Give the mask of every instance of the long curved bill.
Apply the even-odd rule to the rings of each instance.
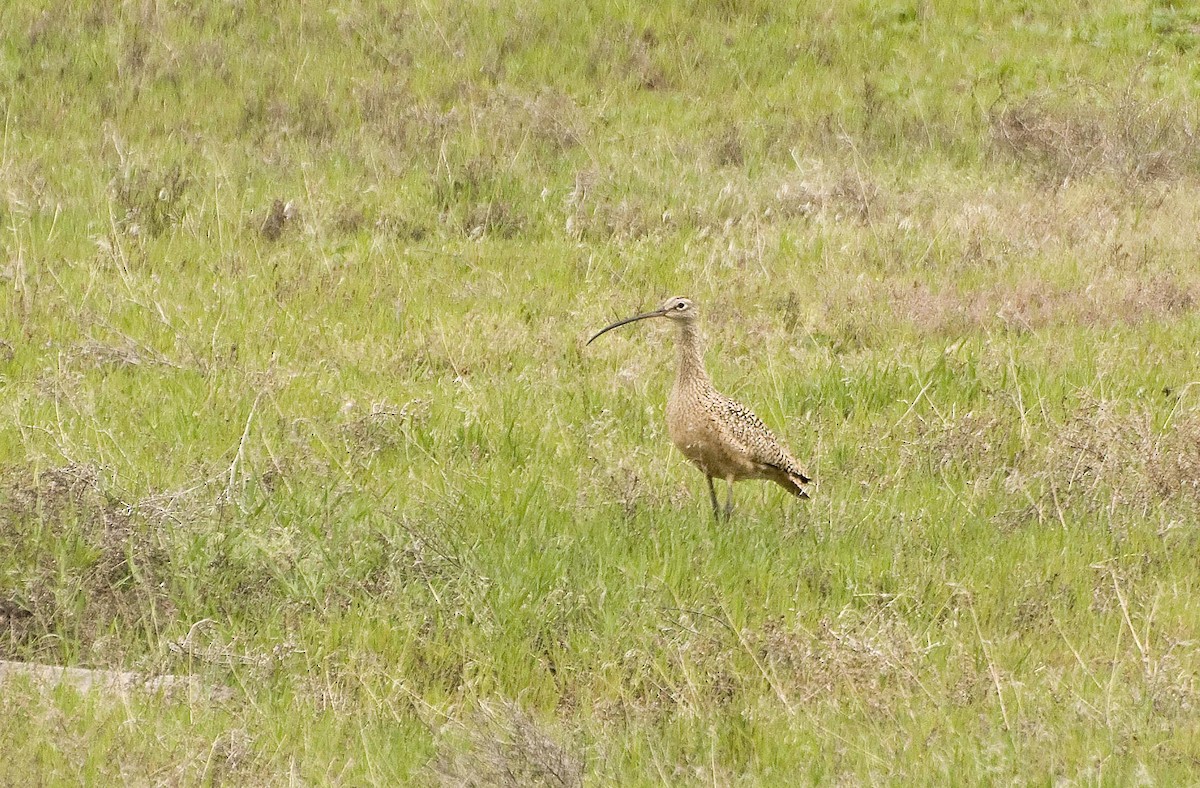
[[[644,313],[612,323],[595,334],[590,338],[586,344],[589,344],[603,334],[611,330],[629,323],[649,318],[660,317],[666,314],[662,309]]]

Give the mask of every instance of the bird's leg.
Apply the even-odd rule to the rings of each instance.
[[[728,491],[724,514],[726,522],[730,520],[733,509],[733,479],[727,479],[727,491]]]
[[[719,523],[721,516],[712,476],[706,474],[706,478],[713,510],[714,516]]]

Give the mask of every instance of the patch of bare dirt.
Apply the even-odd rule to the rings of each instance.
[[[99,670],[0,660],[0,684],[17,679],[25,679],[37,687],[51,689],[61,685],[71,686],[83,693],[94,690],[119,697],[127,697],[136,691],[173,695],[182,694],[193,701],[212,698],[225,699],[232,697],[232,692],[226,687],[207,687],[195,677],[169,674],[153,675],[127,671]]]

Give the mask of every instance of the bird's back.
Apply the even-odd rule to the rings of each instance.
[[[797,478],[802,484],[810,479],[794,458],[759,417],[743,404],[719,394],[721,402],[721,419],[732,440],[741,445],[746,456],[773,478],[772,469]]]

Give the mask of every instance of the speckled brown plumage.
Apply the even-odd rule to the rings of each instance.
[[[724,513],[727,519],[732,511],[732,482],[744,479],[765,479],[773,481],[798,497],[809,497],[802,485],[811,481],[797,462],[759,418],[746,407],[718,392],[712,384],[704,368],[695,307],[687,298],[675,297],[667,300],[659,309],[608,326],[592,338],[625,323],[651,317],[667,317],[679,325],[679,360],[676,378],[667,402],[667,420],[670,437],[676,447],[705,474],[715,515],[719,518],[721,514],[713,484],[713,478],[724,479],[730,487]]]

